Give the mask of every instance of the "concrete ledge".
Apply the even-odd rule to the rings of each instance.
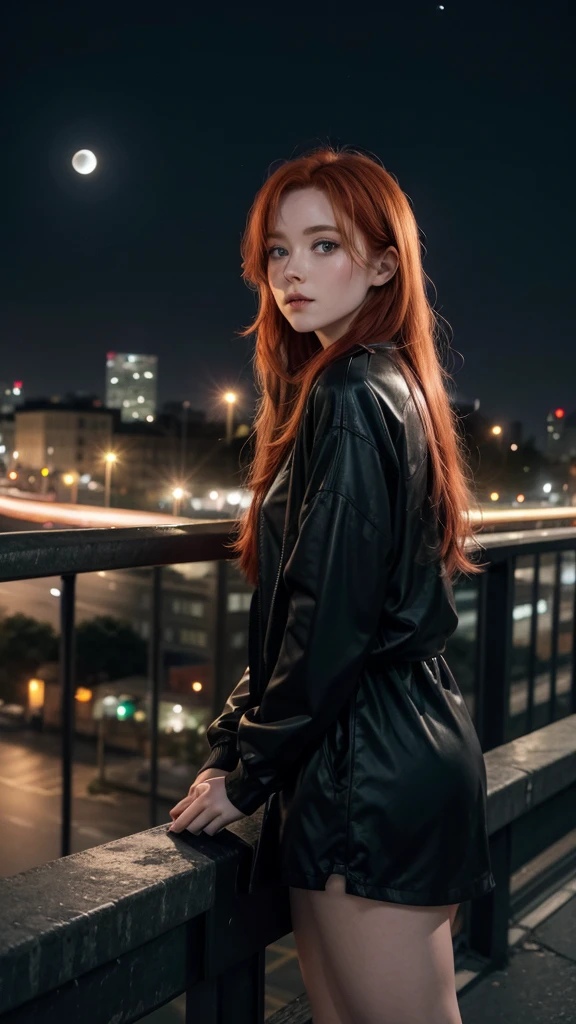
[[[221,862],[249,863],[258,831],[256,815],[213,837],[186,833],[185,838],[167,836],[167,824],[75,854],[57,859],[35,868],[0,880],[0,1015],[147,943],[210,909],[215,903],[217,870]]]
[[[491,834],[523,815],[530,808],[544,802],[576,781],[576,715],[572,715],[485,753],[488,790],[488,829]]]

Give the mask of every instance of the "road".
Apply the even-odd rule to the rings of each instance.
[[[61,778],[60,739],[54,734],[11,732],[3,729],[0,733],[0,821],[2,828],[2,841],[0,845],[0,876],[5,877],[60,857]],[[72,852],[76,852],[142,831],[150,827],[147,796],[122,792],[92,795],[87,792],[87,785],[95,776],[96,746],[78,738],[75,743],[75,762],[73,771]],[[174,802],[159,800],[157,824],[170,822],[169,810]],[[122,756],[107,752],[107,764],[120,763]]]

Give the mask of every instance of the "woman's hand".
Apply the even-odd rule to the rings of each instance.
[[[213,835],[231,823],[247,816],[228,801],[225,788],[225,777],[228,773],[218,769],[205,769],[197,778],[191,786],[187,796],[169,811],[174,822],[167,832],[180,832],[185,828],[193,834],[198,834],[202,831],[209,835]]]
[[[196,797],[195,787],[199,784],[210,779],[226,776],[229,773],[221,769],[209,768],[199,773],[189,789],[188,795],[185,797],[170,810],[170,815],[173,821],[178,818],[181,813],[192,801]]]

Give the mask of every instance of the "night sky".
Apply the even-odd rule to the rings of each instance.
[[[105,353],[109,350],[150,352],[159,355],[159,399],[187,399],[214,417],[221,390],[238,387],[251,414],[254,396],[251,360],[254,342],[234,334],[252,320],[256,299],[241,281],[239,245],[249,207],[273,160],[295,156],[317,143],[358,146],[377,154],[411,199],[426,247],[424,267],[438,289],[435,307],[450,324],[452,352],[446,364],[463,396],[479,399],[486,415],[520,420],[542,445],[549,408],[576,409],[574,323],[574,17],[571,3],[450,3],[399,3],[347,4],[328,16],[331,5],[245,5],[143,4],[12,3],[4,9],[2,29],[2,357],[0,381],[23,379],[26,397],[81,389],[104,394]],[[94,149],[100,163],[92,176],[75,175],[69,160],[78,148]]]

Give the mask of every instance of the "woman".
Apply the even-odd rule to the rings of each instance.
[[[215,833],[266,803],[250,891],[265,883],[288,885],[299,962],[316,1024],[452,1024],[459,1021],[450,928],[459,904],[493,890],[486,826],[486,778],[482,751],[462,697],[442,653],[457,624],[451,576],[482,571],[464,553],[464,540],[474,534],[466,514],[471,502],[464,461],[435,346],[435,318],[426,297],[417,226],[407,199],[392,176],[368,154],[327,147],[283,164],[264,182],[251,209],[243,242],[244,276],[259,292],[258,317],[242,334],[257,333],[256,370],[262,397],[255,423],[256,448],[249,479],[254,496],[233,547],[254,590],[250,618],[249,666],[207,735],[212,749],[187,796],[171,810],[172,830]]]

